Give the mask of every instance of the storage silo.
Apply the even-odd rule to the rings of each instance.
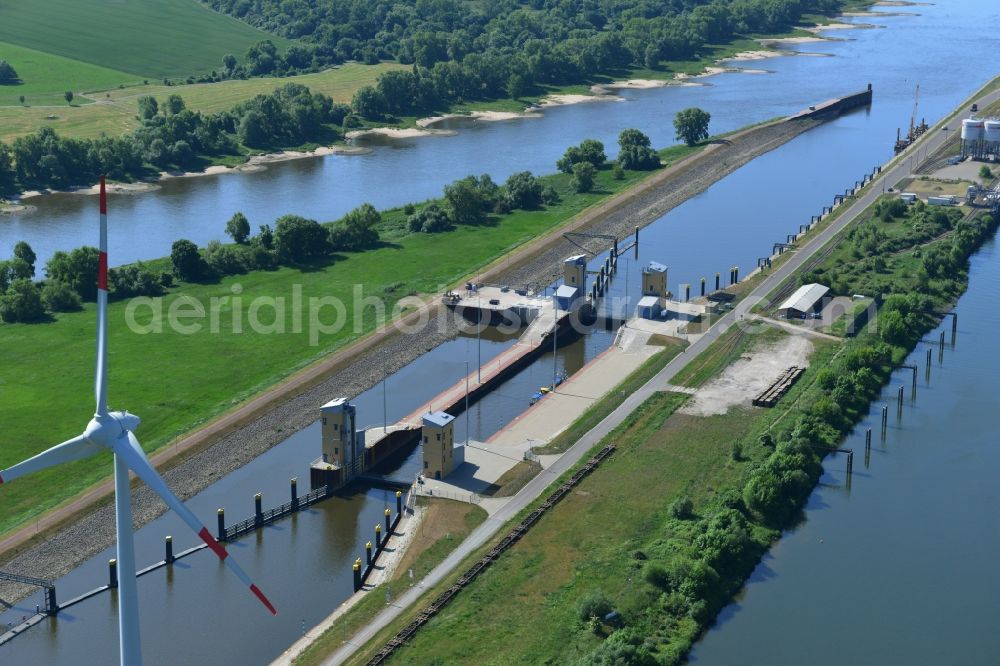
[[[983,138],[985,143],[984,152],[992,155],[995,157],[1000,156],[1000,120],[993,119],[985,121]]]
[[[962,121],[961,136],[962,141],[977,141],[983,138],[985,124],[983,120],[975,119],[965,119]]]
[[[985,129],[985,124],[983,120],[970,118],[962,120],[961,135],[961,154],[963,158],[970,156],[974,158],[981,158],[983,154],[983,137]]]

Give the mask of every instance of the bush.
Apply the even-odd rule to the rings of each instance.
[[[7,323],[22,322],[31,322],[40,320],[45,317],[45,310],[40,291],[36,285],[29,279],[22,278],[14,281],[7,290],[0,298],[0,319]]]
[[[81,310],[81,301],[79,295],[72,287],[62,282],[51,280],[44,285],[42,292],[42,301],[47,309],[54,312],[66,312]]]
[[[611,603],[601,590],[594,590],[582,596],[577,603],[577,607],[578,615],[581,621],[585,622],[594,617],[601,619],[613,610]]]
[[[209,274],[209,266],[202,257],[196,245],[192,241],[181,239],[172,243],[171,258],[174,274],[184,281],[195,282],[205,279]]]
[[[156,296],[163,293],[163,285],[160,276],[153,273],[141,262],[115,269],[109,270],[109,285],[114,296],[118,298],[125,298],[137,296]]]
[[[280,262],[294,264],[305,262],[328,255],[330,251],[329,233],[327,229],[315,221],[295,215],[285,215],[277,219],[274,235],[274,247]]]
[[[596,174],[596,168],[589,162],[581,162],[576,164],[572,168],[572,177],[571,182],[577,192],[580,193],[590,192],[593,187]]]
[[[591,139],[586,139],[578,146],[573,146],[567,149],[563,157],[557,161],[557,168],[564,173],[572,173],[574,165],[585,162],[589,163],[595,167],[599,167],[604,164],[607,159],[604,149],[604,145],[599,141]]]
[[[514,174],[509,177],[504,186],[506,198],[512,208],[532,209],[538,207],[542,201],[542,185],[528,170]]]
[[[225,276],[245,273],[248,268],[245,256],[240,250],[234,247],[223,245],[218,241],[211,241],[206,249],[205,257],[208,264],[217,274]]]
[[[643,577],[647,582],[656,587],[665,590],[669,589],[670,581],[670,577],[666,568],[660,564],[655,562],[649,562],[643,569]]]
[[[454,228],[451,220],[446,211],[437,202],[431,202],[418,211],[411,214],[406,221],[411,232],[437,233],[450,230]]]
[[[685,495],[681,495],[674,500],[668,508],[668,512],[671,517],[680,520],[688,520],[694,517],[694,507],[693,502],[689,496]]]

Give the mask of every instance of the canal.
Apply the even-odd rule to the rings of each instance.
[[[120,261],[164,255],[175,238],[186,236],[200,243],[219,236],[230,212],[240,208],[258,225],[289,211],[328,220],[368,199],[382,207],[436,195],[444,184],[469,173],[491,172],[498,180],[519,169],[548,173],[566,146],[594,136],[611,148],[619,130],[633,125],[650,133],[656,146],[672,142],[671,120],[678,109],[697,104],[711,112],[716,133],[798,110],[823,99],[874,84],[874,106],[817,128],[742,168],[642,231],[639,261],[631,263],[631,293],[638,283],[635,264],[655,259],[671,266],[671,283],[692,282],[739,263],[744,275],[769,249],[862,175],[889,157],[896,126],[908,124],[914,84],[921,83],[921,112],[931,121],[950,110],[993,73],[981,68],[998,46],[987,19],[997,11],[983,0],[952,6],[920,6],[921,15],[863,20],[886,28],[831,33],[848,41],[801,44],[791,48],[829,57],[782,57],[744,65],[769,70],[770,74],[725,74],[705,80],[711,85],[627,92],[625,102],[576,105],[549,110],[543,119],[465,125],[458,135],[391,142],[364,156],[335,156],[277,164],[260,173],[168,181],[158,193],[113,199],[118,240],[111,253]],[[350,594],[350,562],[360,554],[389,497],[383,490],[363,490],[331,500],[233,545],[233,552],[280,609],[276,619],[263,615],[206,553],[140,579],[144,652],[149,663],[196,663],[212,653],[236,663],[267,663]],[[512,339],[460,337],[427,353],[386,381],[357,398],[360,423],[374,425],[397,420],[463,376],[467,361],[474,368],[480,347],[485,362],[513,343]],[[116,660],[115,606],[107,594],[79,605],[0,648],[3,663],[105,664]],[[223,505],[231,522],[252,512],[252,494],[263,491],[266,505],[286,501],[289,477],[306,478],[306,464],[319,454],[318,428],[315,423],[191,499],[188,505],[206,521]],[[60,195],[38,200],[39,212],[0,221],[0,247],[26,237],[42,256],[91,241],[92,200],[81,196]],[[527,397],[551,377],[552,357],[547,354],[480,403],[470,415],[471,437],[483,440],[527,407]],[[171,513],[140,529],[136,537],[139,566],[161,559],[164,534],[173,534],[178,551],[196,541]],[[56,582],[64,599],[104,582],[109,549]],[[558,349],[556,365],[569,372],[610,345],[611,333],[599,331]],[[34,610],[33,597],[0,616],[4,624]],[[411,479],[417,464],[412,456],[391,473]],[[613,293],[624,294],[624,265]],[[424,179],[399,179],[399,173],[423,173]],[[465,439],[465,418],[459,418],[457,439]],[[917,57],[912,53],[915,39],[926,45]],[[961,58],[952,54],[958,39],[964,44]],[[862,482],[856,477],[853,498]]]

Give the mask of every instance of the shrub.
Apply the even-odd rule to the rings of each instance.
[[[694,515],[694,507],[693,502],[689,496],[685,495],[681,495],[674,500],[668,508],[668,512],[671,517],[680,520],[690,520]]]
[[[75,311],[81,309],[81,301],[79,296],[75,290],[70,286],[62,282],[51,280],[44,285],[42,292],[42,299],[45,306],[48,310],[55,312],[64,312]]]
[[[601,618],[605,617],[612,609],[611,603],[601,590],[594,590],[582,596],[577,603],[578,615],[581,621],[585,622],[594,617]]]
[[[409,216],[407,220],[408,228],[413,232],[436,233],[450,230],[454,228],[451,220],[446,211],[437,202],[431,202],[418,211]]]
[[[40,291],[36,285],[29,279],[22,278],[14,281],[7,290],[0,298],[0,319],[7,323],[22,322],[31,322],[40,320],[45,317],[45,310]]]

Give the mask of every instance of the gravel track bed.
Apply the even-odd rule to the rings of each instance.
[[[346,367],[313,386],[278,403],[271,410],[167,471],[163,477],[181,499],[189,498],[232,471],[238,469],[300,429],[316,420],[319,407],[333,396],[355,396],[380,382],[385,374],[391,374],[457,334],[460,326],[446,312],[437,312],[422,333],[395,336],[369,350]],[[820,122],[799,120],[769,124],[734,135],[730,140],[723,140],[688,167],[647,182],[622,205],[613,205],[580,228],[590,233],[611,234],[620,237],[630,234],[635,226],[644,227],[757,156],[774,149]],[[54,580],[115,543],[114,508],[111,504],[86,513],[81,519],[55,533],[51,538],[11,557],[0,559],[0,568],[23,575]],[[560,238],[503,271],[503,283],[546,285],[558,277],[561,260],[578,248]],[[135,529],[164,514],[166,507],[146,486],[140,484],[132,492]],[[0,603],[15,603],[34,592],[34,588],[0,581]],[[584,243],[592,251],[608,250],[607,243],[597,240]]]

